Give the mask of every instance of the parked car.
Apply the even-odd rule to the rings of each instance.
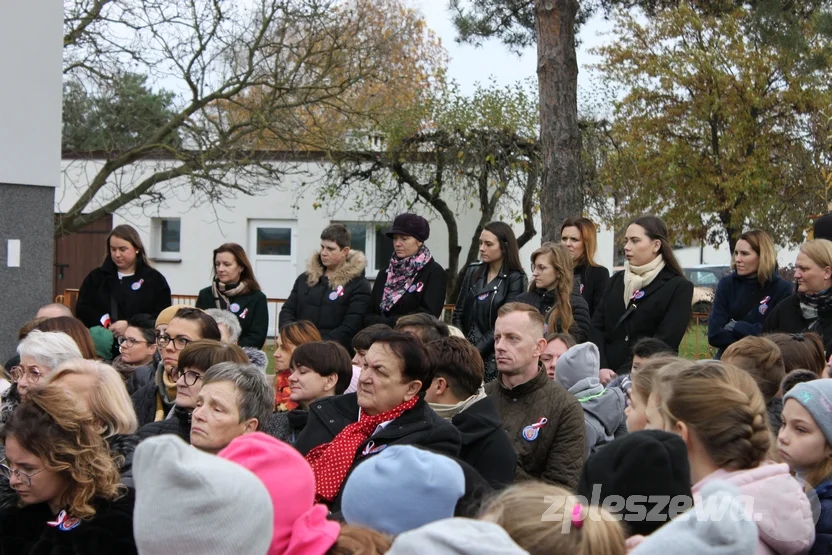
[[[699,265],[695,266],[683,268],[686,277],[693,283],[694,287],[692,306],[694,313],[709,313],[711,309],[717,285],[721,278],[731,273],[731,267],[726,265]]]

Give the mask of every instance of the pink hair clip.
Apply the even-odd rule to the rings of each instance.
[[[571,522],[573,526],[580,529],[583,525],[582,512],[582,507],[580,503],[574,505],[571,516]]]

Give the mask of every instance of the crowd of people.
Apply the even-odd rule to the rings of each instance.
[[[268,333],[268,304],[243,247],[228,243],[213,250],[213,283],[199,292],[196,306],[173,305],[165,277],[151,266],[136,230],[118,225],[108,237],[106,261],[84,280],[74,312],[60,304],[47,305],[22,326],[16,353],[3,368],[0,444],[0,554],[167,554],[171,553],[300,555],[451,554],[824,554],[832,552],[832,383],[827,370],[832,348],[832,243],[819,232],[799,249],[793,282],[780,277],[772,239],[761,229],[742,233],[732,256],[733,272],[719,282],[707,328],[715,359],[692,361],[678,356],[690,320],[693,286],[679,267],[665,222],[654,216],[639,217],[625,230],[625,269],[612,275],[596,262],[596,225],[585,217],[565,220],[559,242],[546,242],[532,253],[530,282],[511,226],[499,221],[482,226],[479,261],[462,270],[450,325],[442,319],[448,276],[426,246],[431,226],[418,214],[401,214],[389,229],[395,252],[370,286],[364,254],[353,249],[346,226],[331,224],[280,310],[272,375],[263,349]]]

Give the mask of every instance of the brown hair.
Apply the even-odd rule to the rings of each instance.
[[[567,553],[577,555],[593,555],[601,553],[608,555],[626,555],[625,535],[622,525],[603,508],[581,506],[582,527],[571,525],[571,516],[575,506],[579,504],[578,498],[565,488],[535,481],[528,481],[507,488],[487,503],[479,519],[493,522],[502,527],[517,544],[531,555],[546,555],[554,553]],[[565,500],[561,505],[564,522],[561,526],[542,518],[552,506],[552,500]]]
[[[567,333],[548,333],[545,338],[547,342],[547,344],[555,340],[559,340],[563,342],[568,348],[574,347],[577,343],[575,339],[571,334]]]
[[[544,318],[536,308],[528,304],[520,302],[510,302],[501,306],[498,310],[498,318],[516,312],[521,312],[526,314],[533,325],[540,327],[542,338],[545,324]]]
[[[653,391],[655,382],[660,373],[666,368],[671,365],[679,363],[684,363],[685,367],[692,362],[673,356],[667,356],[665,357],[657,357],[649,359],[640,367],[635,372],[631,372],[630,378],[632,385],[632,391],[636,393],[645,403]]]
[[[411,327],[416,328],[416,334],[424,344],[444,338],[449,337],[450,333],[448,325],[431,314],[423,313],[416,313],[402,316],[396,321],[395,330],[402,331],[404,327]]]
[[[368,350],[374,341],[376,335],[388,333],[394,330],[386,324],[378,323],[366,327],[356,333],[352,340],[352,348],[355,350]]]
[[[819,377],[823,377],[823,373],[826,366],[826,360],[824,354],[824,347],[820,336],[815,333],[799,333],[793,334],[775,333],[763,336],[776,344],[780,350],[783,360],[786,374],[798,369],[804,369],[815,373]]]
[[[786,374],[783,357],[779,348],[772,340],[763,337],[747,336],[729,346],[723,354],[722,361],[746,371],[755,379],[766,401],[770,400],[776,396],[780,388],[781,383]]]
[[[425,381],[424,388],[429,387],[433,379],[439,376],[443,377],[448,383],[451,393],[458,399],[463,400],[475,394],[482,385],[484,376],[484,363],[478,350],[466,339],[455,337],[447,337],[430,343],[425,346],[427,352],[428,368],[428,376]]]
[[[351,233],[347,227],[343,224],[336,223],[328,226],[322,231],[320,238],[323,241],[331,241],[337,244],[337,246],[341,249],[351,246]]]
[[[322,337],[316,326],[313,323],[306,320],[300,320],[298,321],[289,323],[279,330],[279,336],[281,343],[289,343],[294,346],[297,347],[303,344],[318,341],[322,341]]]
[[[216,279],[216,258],[219,253],[229,253],[233,255],[238,265],[242,267],[242,271],[240,277],[240,282],[245,284],[250,292],[260,291],[261,287],[256,279],[254,275],[253,267],[243,247],[235,243],[226,243],[213,250],[212,279]]]
[[[222,336],[216,320],[202,310],[191,306],[178,309],[171,319],[180,319],[197,323],[200,329],[202,335],[201,339],[206,339],[220,341]]]
[[[316,341],[299,345],[292,353],[289,365],[292,369],[302,366],[307,368],[324,377],[337,374],[338,379],[335,386],[335,395],[342,395],[348,387],[352,378],[352,363],[348,352],[342,345],[333,341]]]
[[[86,519],[94,517],[96,511],[91,501],[96,497],[113,500],[120,496],[123,489],[115,462],[90,413],[80,411],[71,396],[55,383],[28,391],[27,397],[11,415],[0,431],[0,438],[5,443],[9,436],[13,436],[23,448],[41,459],[46,469],[64,475],[71,482],[59,500],[72,517]]]
[[[548,316],[548,330],[554,332],[560,330],[568,331],[574,322],[571,304],[571,296],[573,288],[574,277],[573,273],[574,263],[568,250],[561,243],[547,242],[533,252],[530,258],[533,265],[539,255],[548,255],[550,262],[554,267],[556,277],[554,286],[555,294],[555,302]],[[537,288],[532,280],[529,290],[534,292]]]
[[[733,471],[755,468],[766,459],[773,439],[769,426],[765,401],[755,381],[750,374],[731,365],[718,362],[700,362],[682,370],[670,380],[661,375],[657,385],[661,399],[658,409],[665,420],[665,425],[673,426],[678,422],[683,422],[700,441],[715,465],[722,469]]]
[[[648,238],[652,240],[659,240],[661,244],[659,254],[661,254],[666,267],[681,277],[686,277],[675,256],[672,244],[669,239],[668,229],[664,221],[659,217],[652,215],[643,215],[632,221],[630,225],[637,225],[643,228]]]
[[[43,317],[35,318],[27,322],[19,329],[18,334],[18,340],[21,341],[26,338],[31,331],[38,328],[36,327],[49,318]]]
[[[185,346],[179,355],[177,365],[181,370],[196,369],[205,372],[211,367],[222,362],[231,362],[245,364],[250,362],[245,352],[238,345],[226,344],[216,340],[196,340]]]
[[[344,524],[340,527],[340,532],[335,544],[327,551],[327,555],[382,555],[388,552],[392,544],[392,538],[371,529]]]
[[[139,234],[136,229],[129,225],[125,224],[115,226],[108,236],[106,244],[107,252],[107,259],[110,259],[110,238],[115,237],[128,242],[138,251],[137,260],[137,265],[150,266],[143,243]]]
[[[70,336],[77,345],[83,358],[89,360],[99,360],[89,329],[84,324],[74,317],[63,316],[59,317],[49,318],[37,324],[34,328],[44,332],[63,332]]]
[[[740,235],[737,239],[747,241],[754,252],[758,255],[759,259],[757,274],[760,285],[765,286],[773,277],[777,269],[777,262],[775,246],[769,234],[762,230],[751,230]],[[731,268],[736,271],[736,265],[734,253],[732,253]]]
[[[584,246],[584,252],[580,258],[576,261],[576,265],[600,266],[595,260],[595,256],[597,248],[597,227],[592,221],[584,217],[576,217],[574,218],[567,218],[563,223],[560,229],[561,235],[566,227],[575,227],[579,230]]]

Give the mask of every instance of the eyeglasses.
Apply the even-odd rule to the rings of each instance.
[[[543,272],[550,268],[551,268],[551,266],[539,265],[531,264],[531,270],[533,274],[536,270],[540,272]]]
[[[170,370],[171,377],[174,381],[178,381],[181,376],[184,382],[188,386],[193,386],[197,381],[201,380],[203,376],[198,372],[190,370],[186,370],[184,371],[176,367],[175,367]]]
[[[173,338],[166,334],[157,335],[156,341],[158,346],[163,348],[167,346],[170,342],[173,342],[174,348],[176,351],[181,350],[191,342],[191,340],[185,337],[179,336]]]
[[[138,343],[150,344],[150,342],[133,338],[127,337],[122,336],[117,339],[118,345],[121,346],[126,344],[127,347],[134,347]],[[157,336],[157,342],[159,339]]]
[[[32,383],[37,383],[43,374],[41,370],[34,366],[29,367],[21,366],[16,366],[11,369],[10,374],[14,382],[18,382],[23,379],[24,376],[27,377],[28,381]]]
[[[19,470],[15,470],[9,467],[6,463],[7,461],[2,462],[4,463],[0,463],[0,474],[10,480],[13,475],[24,482],[25,482],[28,487],[31,487],[32,479],[35,476],[46,469],[42,469],[30,474]]]

